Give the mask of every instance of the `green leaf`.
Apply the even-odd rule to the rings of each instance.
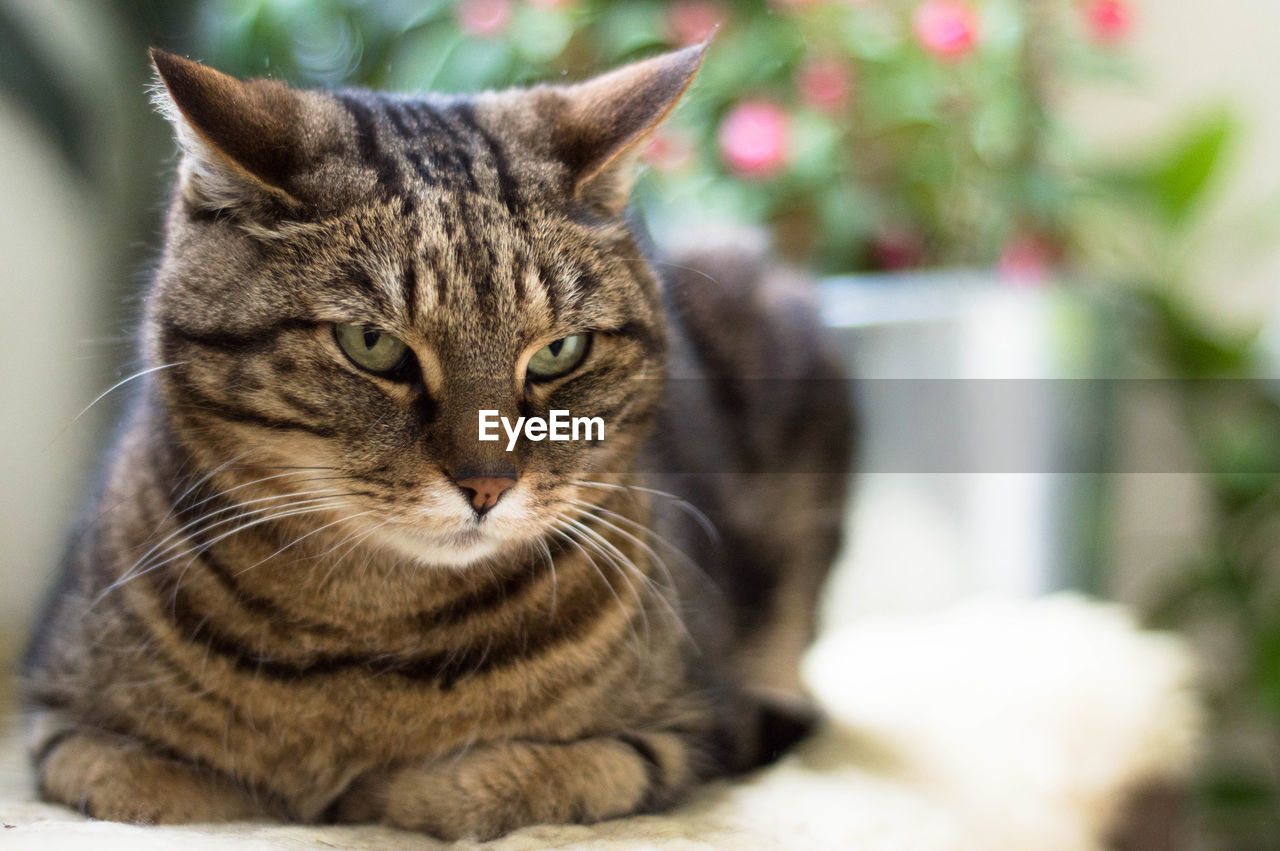
[[[839,147],[841,139],[838,127],[828,117],[806,110],[791,114],[790,131],[790,143],[791,151],[789,168],[792,175],[814,190],[830,186],[841,153]]]
[[[1159,209],[1171,225],[1180,226],[1186,223],[1196,211],[1207,190],[1224,166],[1227,151],[1237,132],[1235,123],[1227,111],[1219,111],[1200,119],[1182,132],[1162,159],[1157,162],[1147,175],[1148,188]]]
[[[666,43],[663,25],[663,7],[657,2],[634,2],[622,4],[610,4],[603,9],[595,31],[603,53],[610,63],[615,63],[658,45]]]
[[[523,6],[517,12],[511,29],[512,39],[516,49],[525,59],[537,63],[545,63],[560,55],[573,33],[573,22],[564,10],[542,9],[532,6]]]
[[[1162,290],[1145,293],[1146,306],[1152,311],[1156,332],[1160,336],[1165,357],[1178,375],[1189,378],[1217,378],[1244,377],[1251,374],[1258,332],[1231,337],[1210,332],[1183,306]]]
[[[1228,808],[1246,808],[1275,802],[1277,791],[1271,781],[1260,772],[1227,768],[1199,780],[1199,791],[1205,801],[1215,807]]]
[[[1273,622],[1260,630],[1260,635],[1255,638],[1254,674],[1256,682],[1257,695],[1263,705],[1272,716],[1280,716],[1280,623]]]

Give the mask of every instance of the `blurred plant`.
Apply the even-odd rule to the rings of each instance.
[[[1194,796],[1198,849],[1273,849],[1280,834],[1280,394],[1274,380],[1261,378],[1273,370],[1262,318],[1248,332],[1228,333],[1208,326],[1188,298],[1195,230],[1200,227],[1223,175],[1238,128],[1229,113],[1217,111],[1199,117],[1180,130],[1160,155],[1142,157],[1137,165],[1099,175],[1097,203],[1082,212],[1094,222],[1081,233],[1108,234],[1109,249],[1092,243],[1084,250],[1095,259],[1111,256],[1105,275],[1133,297],[1124,327],[1136,350],[1129,359],[1171,393],[1199,470],[1208,515],[1200,544],[1157,589],[1148,616],[1152,625],[1183,631],[1199,645],[1204,661],[1202,683],[1209,705],[1210,735]]]
[[[675,229],[710,219],[768,223],[782,253],[831,273],[928,265],[997,265],[1020,281],[1040,280],[1044,268],[1062,259],[1072,180],[1049,95],[1066,78],[1112,67],[1110,47],[1128,32],[1130,17],[1125,0],[741,0],[646,0],[615,4],[598,0],[314,0],[203,0],[200,58],[239,74],[273,74],[303,85],[359,84],[405,90],[467,91],[560,78],[572,79],[667,48],[697,42],[716,31],[715,44],[689,100],[656,135],[646,155],[652,171],[636,195],[655,220]]]

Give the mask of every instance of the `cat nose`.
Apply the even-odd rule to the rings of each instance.
[[[501,495],[514,486],[516,482],[515,478],[499,477],[470,477],[456,481],[457,486],[467,494],[468,498],[476,512],[481,516],[496,505]]]

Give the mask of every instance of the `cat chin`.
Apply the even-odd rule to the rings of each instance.
[[[408,530],[387,528],[379,535],[384,545],[401,555],[405,556],[426,567],[461,569],[485,563],[511,549],[511,541],[479,530],[453,535],[435,535]]]

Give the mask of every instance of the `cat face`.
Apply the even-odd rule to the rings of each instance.
[[[253,493],[292,494],[313,518],[341,525],[427,564],[468,565],[539,541],[601,491],[578,484],[625,470],[654,413],[664,367],[664,332],[658,286],[620,218],[629,185],[630,153],[684,92],[702,56],[700,47],[646,61],[578,86],[494,93],[463,99],[295,91],[273,81],[240,81],[167,53],[152,54],[164,86],[158,98],[176,127],[185,154],[168,223],[165,254],[146,309],[147,346],[170,428],[202,469]],[[545,417],[556,409],[604,421],[604,440],[578,441],[480,441],[480,410],[506,418]]]

